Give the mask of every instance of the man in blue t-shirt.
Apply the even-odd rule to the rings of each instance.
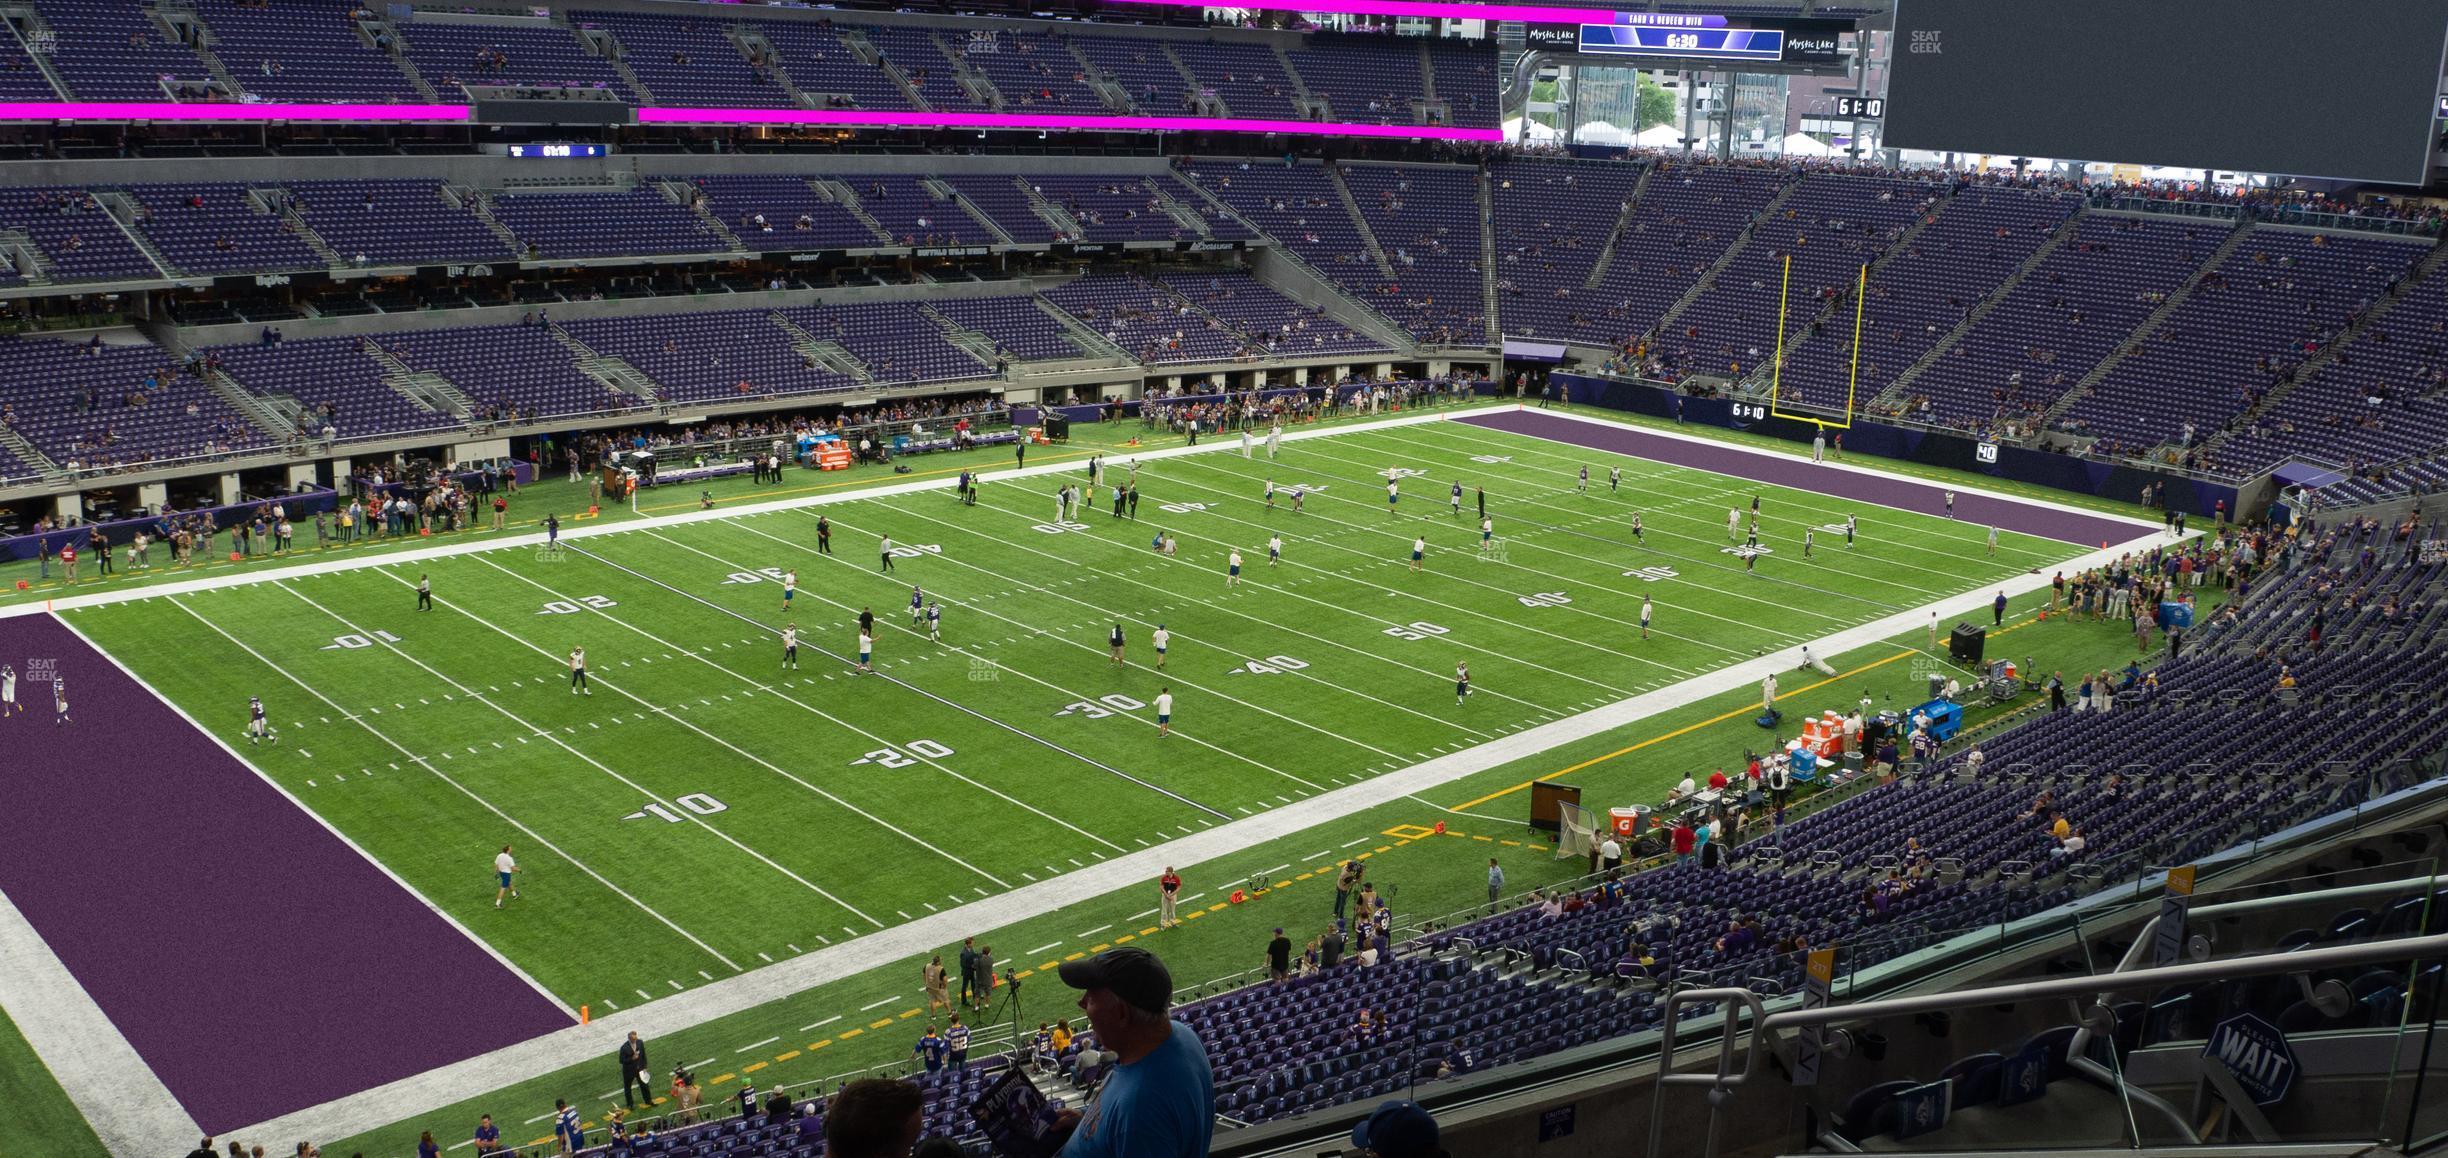
[[[500,1131],[488,1115],[483,1115],[472,1139],[476,1152],[487,1156],[500,1150]]]
[[[1207,1158],[1213,1125],[1213,1074],[1202,1042],[1190,1027],[1168,1017],[1173,986],[1167,968],[1153,955],[1132,945],[1061,965],[1059,975],[1066,985],[1084,991],[1080,1003],[1101,1048],[1114,1054],[1117,1062],[1085,1113],[1065,1111],[1056,1129],[1069,1135],[1060,1158]]]

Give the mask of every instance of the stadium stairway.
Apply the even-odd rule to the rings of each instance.
[[[2094,365],[2086,375],[2075,383],[2044,412],[2040,428],[2049,429],[2126,359],[2143,348],[2147,340],[2189,300],[2211,274],[2220,269],[2255,228],[2249,223],[2238,223],[2221,243],[2206,256],[2179,287],[2168,295],[2131,331],[2123,335],[2114,351]]]
[[[1643,198],[1651,180],[1658,171],[1658,165],[1646,164],[1641,167],[1641,173],[1628,195],[1615,223],[1583,283],[1584,290],[1596,290],[1601,285],[1621,239],[1639,216]]]
[[[2300,364],[2285,382],[2264,393],[2254,404],[2233,416],[2225,426],[2204,442],[2199,451],[2206,461],[2217,461],[2221,451],[2263,416],[2274,412],[2288,396],[2316,378],[2322,369],[2342,355],[2353,357],[2355,342],[2433,278],[2448,261],[2448,243],[2433,246],[2407,276],[2313,356]]]
[[[1720,275],[1735,263],[1759,235],[1759,223],[1774,220],[1803,184],[1800,174],[1789,174],[1776,194],[1747,223],[1738,239],[1724,248],[1705,272],[1675,301],[1668,307],[1651,329],[1655,333],[1667,332],[1692,305],[1713,289]]]
[[[2048,240],[2030,254],[2009,277],[1983,298],[1948,332],[1911,365],[1903,369],[1884,390],[1860,405],[1863,411],[1894,409],[1910,396],[1913,383],[1954,348],[2054,254],[2078,234],[2083,215],[2080,211],[2070,215]]]
[[[1817,326],[1829,326],[1828,337],[1849,347],[1853,340],[1852,314],[1864,279],[1857,278],[1854,288],[1828,299],[1820,308],[1791,326],[1783,335],[1780,349],[1793,350],[1801,346]],[[1896,258],[1910,253],[1915,240],[1945,213],[1952,195],[1951,187],[1941,187],[1917,213],[1913,222],[1894,238],[1885,241],[1881,249],[1869,264],[1866,280],[1874,283]],[[1777,370],[1773,357],[1764,365],[1755,365],[1744,378],[1744,393],[1759,394],[1773,378]],[[1803,402],[1798,396],[1788,395],[1782,404],[1791,405]]]

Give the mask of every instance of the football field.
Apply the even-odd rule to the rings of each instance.
[[[913,923],[955,930],[966,907],[1055,880],[1109,890],[1142,876],[1099,872],[1109,862],[1454,754],[1490,751],[1487,768],[1520,757],[1528,729],[1969,593],[2078,557],[2102,520],[2083,515],[2045,535],[1947,517],[1934,489],[1901,504],[1866,474],[1833,467],[1805,487],[1781,486],[1480,423],[1440,421],[1305,433],[1244,455],[1236,441],[1146,457],[1110,454],[1093,504],[1060,514],[1055,488],[1088,482],[1081,464],[993,473],[969,506],[944,482],[570,532],[552,553],[524,544],[365,560],[62,609],[67,624],[562,1009],[599,1018]],[[1522,799],[1418,802],[1420,818],[1518,825]],[[520,862],[519,898],[497,908],[493,856],[507,844]],[[277,739],[257,745],[246,734],[247,702],[262,697]],[[870,671],[857,666],[860,613],[875,617]],[[1115,514],[1112,487],[1136,479],[1138,509]],[[585,649],[586,689],[570,677],[572,649]],[[940,637],[910,607],[940,607]]]
[[[1446,424],[1289,441],[1275,462],[1229,450],[1144,464],[1138,519],[1114,519],[1108,502],[1060,521],[1053,492],[1084,470],[985,485],[974,508],[946,489],[578,538],[550,565],[535,550],[486,552],[122,603],[75,613],[70,621],[196,718],[239,738],[249,695],[266,699],[280,742],[249,759],[571,1005],[653,996],[1021,885],[2064,558],[2065,546],[2006,532],[1990,558],[1983,528]],[[550,902],[512,915],[493,910],[492,856],[500,844],[526,844],[524,881]],[[1762,572],[1730,552],[1726,512],[1761,495]],[[626,926],[617,954],[568,951],[581,930]],[[907,615],[913,586],[943,606],[940,642]],[[876,613],[873,674],[854,670],[858,613]],[[1479,549],[1476,494],[1488,487],[1497,548]],[[575,695],[565,657],[585,646],[592,692]],[[1844,550],[1845,515],[1866,516],[1867,549]],[[779,633],[795,624],[802,639],[797,669],[783,666]],[[1160,739],[1152,702],[1171,689],[1174,733]],[[1456,705],[1454,668],[1469,663],[1474,694]],[[1147,638],[1160,624],[1172,638],[1162,670]],[[412,587],[429,574],[436,607],[419,613]],[[1106,644],[1116,623],[1132,645],[1117,666]],[[1244,555],[1241,583],[1227,586],[1227,551]],[[1655,601],[1650,640],[1636,626],[1643,598]],[[830,520],[832,553],[817,552],[817,517]],[[1179,544],[1169,558],[1148,545],[1161,529]],[[785,611],[781,576],[796,570],[799,591]],[[1269,536],[1283,536],[1283,562],[1268,564]],[[1409,493],[1386,503],[1387,472]]]

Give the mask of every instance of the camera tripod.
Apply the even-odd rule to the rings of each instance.
[[[981,1021],[981,1025],[1001,1023],[1007,1011],[1012,1029],[1011,1054],[1016,1067],[1029,1061],[1027,1040],[1022,1033],[1020,992],[1021,982],[1010,969],[1002,970],[1003,995]]]

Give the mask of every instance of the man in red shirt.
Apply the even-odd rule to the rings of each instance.
[[[1687,820],[1678,820],[1672,831],[1673,849],[1678,861],[1688,859],[1692,854],[1696,846],[1696,831]]]
[[[1168,866],[1159,880],[1160,891],[1159,926],[1167,929],[1179,923],[1175,914],[1178,895],[1182,880],[1172,867]]]
[[[1713,771],[1709,779],[1710,790],[1721,791],[1728,787],[1730,781],[1720,766]]]
[[[77,582],[77,551],[72,541],[61,544],[60,559],[65,569],[65,577],[67,582],[72,584]]]

